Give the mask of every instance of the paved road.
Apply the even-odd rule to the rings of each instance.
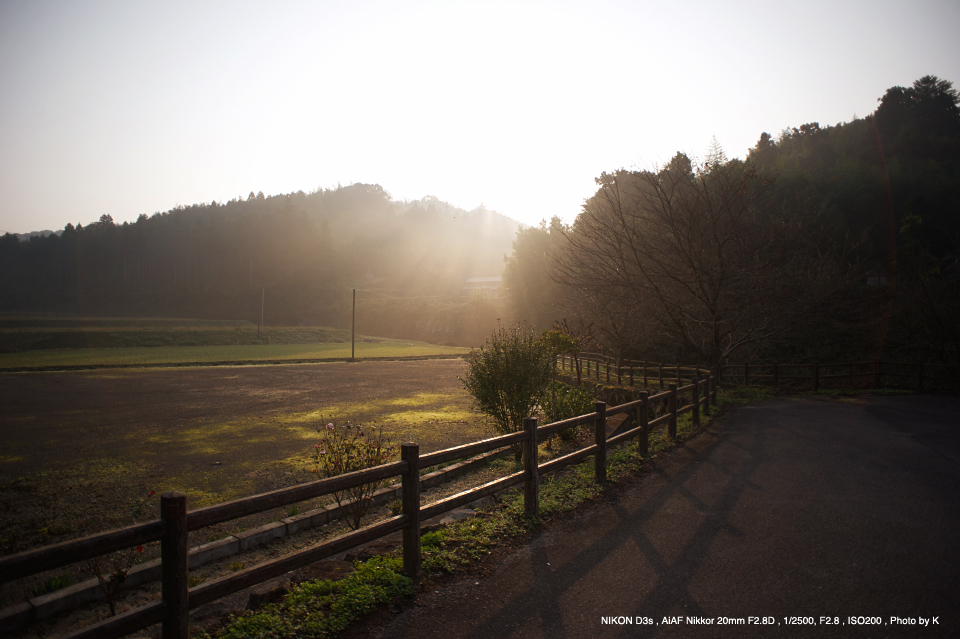
[[[466,580],[419,598],[421,605],[403,613],[378,632],[377,637],[559,638],[604,637],[958,637],[960,628],[960,399],[911,395],[850,401],[780,400],[733,411],[680,450],[657,460],[656,469],[613,501],[596,506],[553,527],[482,578]],[[838,618],[842,625],[850,617],[881,617],[881,626],[822,625],[820,617]],[[718,618],[772,617],[774,625],[716,626]],[[603,624],[602,617],[650,617],[654,626]],[[813,617],[817,626],[788,627],[783,617]],[[889,626],[891,616],[914,620],[929,619],[931,625]],[[714,619],[714,625],[690,625],[688,617]],[[664,617],[683,618],[679,625],[663,625]]]

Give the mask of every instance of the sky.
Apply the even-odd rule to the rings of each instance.
[[[885,90],[931,74],[960,84],[960,1],[864,1],[563,2],[297,1],[249,2],[44,1],[4,0],[0,5],[0,231],[21,233],[95,221],[107,213],[118,223],[183,205],[245,197],[252,191],[273,195],[363,182],[380,184],[398,201],[431,195],[467,210],[483,205],[532,226],[555,215],[570,223],[595,189],[594,177],[619,168],[654,168],[680,151],[702,157],[715,139],[730,157],[744,157],[762,134],[815,121],[828,126],[872,113]]]

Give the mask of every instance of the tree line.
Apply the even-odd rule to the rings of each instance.
[[[667,165],[648,170],[616,170],[596,178],[597,190],[571,226],[555,219],[518,232],[504,275],[516,318],[545,328],[563,319],[576,320],[595,346],[615,355],[654,360],[692,360],[714,366],[722,362],[764,359],[794,361],[827,358],[887,357],[957,363],[960,356],[960,250],[960,100],[951,83],[929,75],[908,86],[888,89],[873,114],[831,127],[808,123],[773,136],[764,132],[744,160],[728,158],[717,144],[698,162],[679,152]]]
[[[149,216],[142,213],[134,223],[116,224],[109,214],[90,224],[68,224],[60,234],[34,235],[26,242],[9,233],[0,238],[0,298],[3,311],[46,311],[89,315],[202,317],[259,320],[262,289],[267,289],[267,323],[277,325],[308,323],[337,326],[349,321],[349,287],[365,288],[376,296],[458,295],[466,278],[499,274],[518,224],[482,206],[468,213],[430,196],[411,202],[394,201],[380,185],[356,185],[266,197],[262,192],[222,203],[214,202],[183,206]]]

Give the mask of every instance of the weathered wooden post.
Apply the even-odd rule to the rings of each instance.
[[[879,358],[875,360],[875,380],[874,387],[877,389],[881,388],[881,361]]]
[[[629,371],[629,383],[630,387],[634,387],[634,373],[633,362],[632,362],[628,365]]]
[[[812,380],[813,390],[816,391],[819,389],[819,363],[815,361],[812,367]]]
[[[643,366],[643,384],[644,388],[646,388],[648,383],[647,368],[647,363],[645,360],[642,362]]]
[[[420,514],[419,473],[419,444],[407,442],[401,444],[401,460],[407,462],[407,469],[402,475],[401,498],[402,513],[408,516],[407,524],[403,530],[403,566],[405,574],[415,582],[419,581],[421,567]]]
[[[693,385],[692,398],[693,402],[692,415],[692,421],[695,426],[699,426],[700,422],[700,380],[694,380]]]
[[[677,385],[678,387],[682,385],[682,379],[681,368],[678,364],[676,367],[677,379]]]
[[[661,390],[664,388],[663,379],[663,367],[662,363],[659,364],[658,373],[659,387]]]
[[[604,357],[605,363],[604,361],[605,367],[605,379],[608,384],[609,384],[610,380],[610,366],[609,359],[608,357]]]
[[[744,385],[748,385],[749,383],[749,364],[748,362],[744,364]]]
[[[918,380],[918,388],[919,392],[923,392],[924,388],[924,363],[922,359],[919,361]]]
[[[849,385],[851,389],[855,387],[854,376],[854,362],[850,360],[849,364],[848,375],[849,381]]]
[[[717,368],[717,372],[711,375],[711,379],[712,399],[714,407],[718,406],[718,391],[719,373],[720,367],[718,364]]]
[[[162,639],[188,639],[189,590],[188,581],[188,558],[186,504],[186,495],[178,491],[162,493],[160,502],[163,525],[163,536],[161,540],[161,557],[162,599],[165,605],[165,614],[162,624]]]
[[[622,387],[622,367],[620,361],[618,357],[616,364],[617,385]]]
[[[537,422],[537,418],[524,418],[524,429],[530,438],[524,442],[524,464],[525,468],[524,503],[525,516],[531,518],[539,517],[539,488]]]
[[[711,396],[711,386],[712,376],[708,375],[704,380],[705,399],[704,403],[703,410],[705,416],[710,416]]]
[[[595,424],[595,442],[597,449],[595,455],[595,479],[596,483],[606,483],[606,402],[595,402],[595,410],[597,417]]]
[[[635,409],[635,422],[638,427],[643,427],[637,439],[637,445],[638,453],[644,456],[648,454],[649,440],[648,424],[649,420],[648,403],[649,391],[642,391],[638,394],[643,401],[643,403]]]
[[[671,417],[669,421],[668,432],[670,439],[676,439],[677,435],[677,384],[669,384],[668,387],[670,394],[668,400],[668,407]]]
[[[779,386],[778,361],[774,361],[773,366],[773,371],[774,385],[775,387]]]

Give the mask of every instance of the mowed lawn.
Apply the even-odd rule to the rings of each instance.
[[[89,366],[91,367],[157,365],[177,365],[226,363],[340,359],[351,357],[351,343],[313,343],[306,344],[148,347],[33,351],[0,354],[0,370]],[[378,343],[357,342],[355,346],[356,358],[390,358],[464,354],[470,351],[466,348],[444,346],[406,340],[384,340]]]

